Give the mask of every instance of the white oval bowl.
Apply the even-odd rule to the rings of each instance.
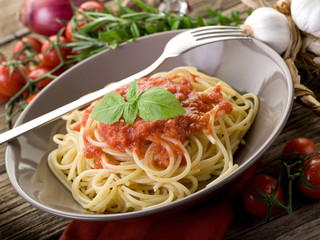
[[[71,194],[53,175],[47,165],[47,155],[56,145],[51,141],[53,134],[64,127],[64,123],[59,120],[30,132],[9,143],[6,152],[6,169],[11,182],[15,189],[23,198],[36,207],[47,212],[72,219],[100,221],[109,221],[141,217],[148,215],[181,208],[191,205],[217,193],[234,182],[251,166],[257,161],[281,132],[290,113],[293,101],[293,86],[290,72],[281,57],[274,51],[264,44],[256,40],[232,40],[223,42],[212,43],[192,50],[178,57],[167,60],[157,71],[168,71],[175,67],[188,65],[196,67],[201,71],[209,75],[217,77],[226,82],[241,93],[250,92],[258,95],[260,103],[259,110],[255,122],[245,137],[246,145],[240,147],[235,156],[234,160],[240,167],[220,181],[185,198],[166,205],[146,210],[125,213],[109,214],[98,214],[83,209],[73,198]],[[83,95],[103,87],[108,83],[117,81],[129,76],[149,66],[161,53],[167,41],[180,31],[171,31],[143,37],[131,43],[124,43],[116,49],[102,52],[78,64],[65,72],[40,93],[36,99],[23,111],[16,124],[21,124],[80,97]]]

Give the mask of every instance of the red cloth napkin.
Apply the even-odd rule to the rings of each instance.
[[[222,197],[216,200],[210,199],[185,211],[158,217],[152,216],[129,220],[110,222],[94,222],[73,220],[67,227],[59,240],[102,240],[114,239],[121,240],[128,239],[132,240],[149,239],[160,239],[164,240],[173,239],[190,240],[197,239],[201,240],[208,239],[223,239],[233,218],[234,214],[233,205],[230,198]]]
[[[107,222],[94,222],[73,220],[67,227],[59,240],[114,240],[112,239],[121,240],[129,239],[132,240],[146,240],[150,239],[155,240],[159,239],[164,240],[176,239],[183,240],[207,240],[220,240],[224,238],[231,223],[234,216],[234,211],[233,200],[234,196],[240,193],[244,184],[254,173],[257,167],[258,163],[249,169],[240,181],[218,195],[208,199],[184,211],[162,215],[158,215],[128,220]]]

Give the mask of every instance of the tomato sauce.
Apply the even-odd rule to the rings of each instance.
[[[183,143],[187,137],[194,133],[200,132],[204,130],[208,131],[209,117],[214,105],[219,105],[219,114],[229,114],[232,110],[232,105],[223,99],[221,92],[221,86],[217,85],[207,94],[200,94],[192,90],[192,85],[187,79],[180,79],[179,83],[170,78],[143,78],[138,80],[139,89],[139,93],[153,87],[161,87],[171,92],[180,102],[187,112],[180,116],[174,118],[154,121],[145,121],[138,116],[133,124],[126,123],[122,117],[118,122],[111,124],[107,124],[99,123],[99,133],[103,136],[104,140],[110,148],[123,152],[127,149],[137,152],[138,156],[142,157],[145,153],[146,148],[151,142],[155,145],[152,149],[154,156],[154,165],[160,167],[166,167],[169,163],[169,155],[165,149],[161,144],[161,135],[172,138]],[[88,157],[99,156],[100,150],[85,141],[86,148],[84,153]],[[119,93],[125,100],[128,84],[114,91]],[[83,124],[87,121],[87,117],[90,113],[92,109],[88,109],[83,120]],[[181,154],[181,150],[172,144],[175,154]],[[86,140],[86,133],[84,137]]]

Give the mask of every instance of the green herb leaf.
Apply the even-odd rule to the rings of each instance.
[[[138,83],[136,79],[130,84],[130,85],[127,91],[126,98],[128,102],[131,101],[136,100],[138,96]]]
[[[164,119],[171,118],[184,114],[186,111],[181,105],[178,99],[170,92],[162,88],[158,87],[153,87],[141,93],[138,99],[138,111],[139,115],[142,119],[152,121]]]
[[[139,0],[134,0],[135,4],[143,10],[147,11],[145,12],[153,13],[157,13],[158,11],[158,9],[148,6],[147,4]]]
[[[123,117],[125,120],[127,122],[131,124],[133,123],[136,118],[138,110],[137,105],[137,100],[135,100],[133,101],[127,102],[125,105],[123,113]]]
[[[205,26],[204,19],[200,16],[198,16],[197,19],[197,23],[199,27],[204,26]]]
[[[217,13],[208,7],[205,7],[205,9],[209,15],[210,14],[212,17],[216,17],[217,15]]]
[[[108,30],[107,31],[111,38],[112,38],[120,42],[121,42],[122,38],[121,37],[117,32],[110,29]]]
[[[176,21],[175,21],[171,27],[171,30],[175,30],[179,29],[180,21],[178,20]]]
[[[101,41],[106,42],[112,42],[112,38],[110,36],[107,32],[100,32],[98,35],[98,37]]]
[[[90,115],[90,118],[106,124],[111,124],[119,120],[122,115],[126,103],[120,94],[113,92],[109,92],[111,93],[106,94],[94,108]]]
[[[132,22],[131,26],[130,24],[130,30],[133,37],[136,38],[140,37],[140,32],[138,27],[136,23],[135,22]]]
[[[234,21],[236,21],[238,24],[240,21],[240,17],[237,11],[233,10],[232,9],[231,15]]]
[[[157,32],[156,28],[151,24],[146,24],[145,28],[148,34],[152,34]]]

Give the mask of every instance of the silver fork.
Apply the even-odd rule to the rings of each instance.
[[[0,134],[0,144],[7,142],[31,130],[44,125],[57,119],[71,111],[85,106],[100,98],[109,92],[131,82],[135,79],[139,79],[148,75],[155,71],[166,59],[180,55],[194,48],[202,45],[219,41],[238,39],[251,39],[250,37],[243,33],[240,28],[227,26],[206,26],[184,31],[169,40],[165,47],[163,52],[157,60],[151,65],[145,69],[135,74],[109,86],[87,95],[79,99],[27,122],[16,127],[4,133]]]

